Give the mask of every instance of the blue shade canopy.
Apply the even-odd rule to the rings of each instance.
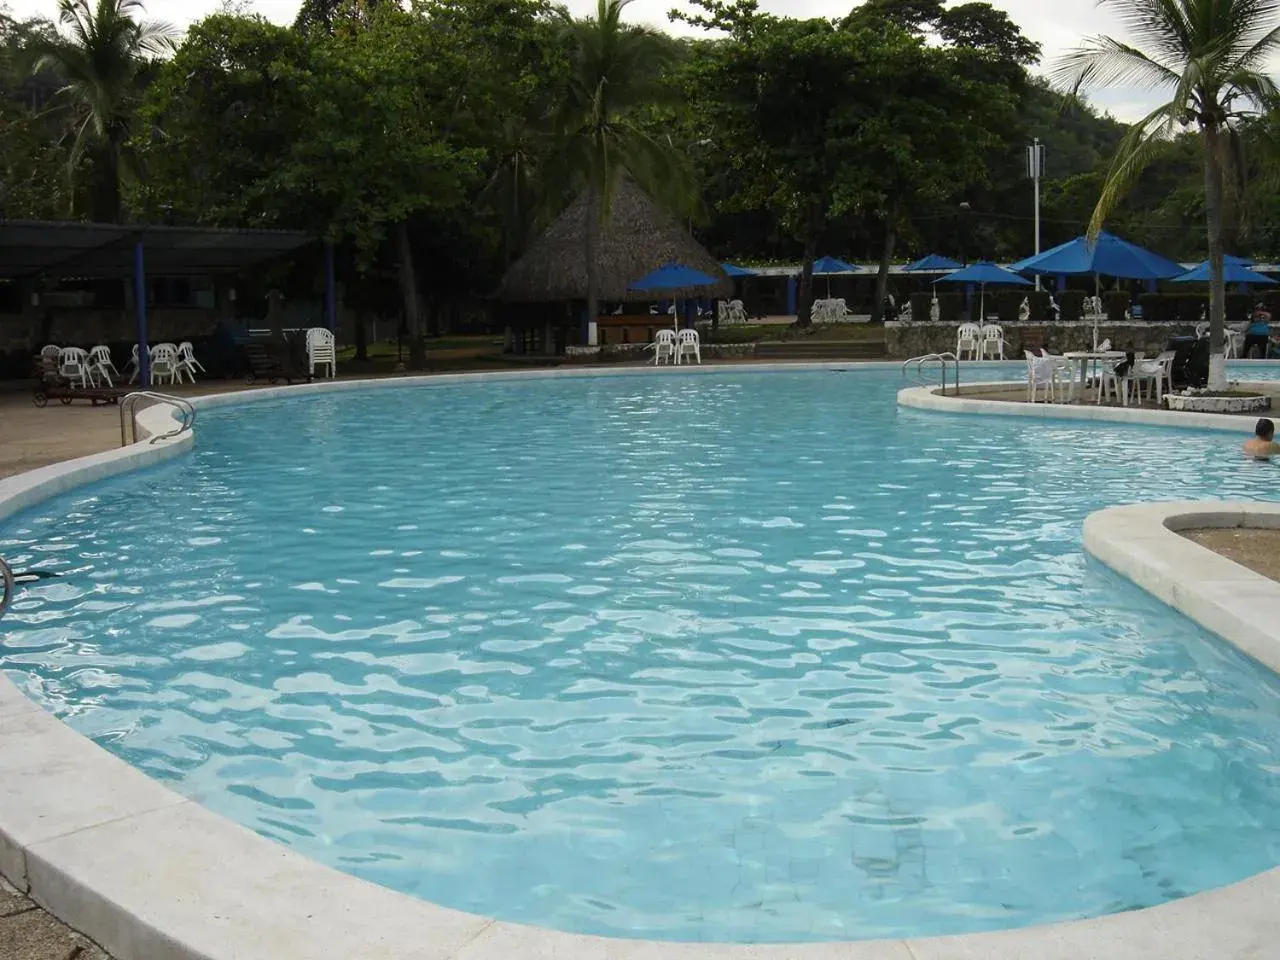
[[[987,284],[999,284],[1031,286],[1030,281],[996,264],[986,261],[980,261],[967,267],[948,274],[941,278],[939,282]]]
[[[672,262],[664,265],[630,284],[628,289],[643,292],[677,292],[703,287],[715,286],[721,282],[720,278],[712,276],[679,263]]]
[[[720,265],[725,274],[731,278],[748,277],[754,277],[759,275],[756,271],[729,263],[722,263]]]
[[[961,268],[962,264],[949,258],[936,254],[930,254],[904,268],[908,272],[933,272],[938,273],[947,272]]]
[[[814,275],[845,273],[853,273],[858,272],[858,267],[833,257],[825,256],[814,262],[812,271]]]
[[[1272,285],[1277,282],[1270,277],[1252,270],[1237,258],[1227,257],[1224,263],[1224,278],[1226,283],[1258,285]],[[1205,261],[1188,272],[1174,278],[1174,282],[1196,282],[1209,283],[1210,273],[1209,261]]]
[[[1179,264],[1106,232],[1101,232],[1093,245],[1089,244],[1086,237],[1082,236],[1012,265],[1011,270],[1036,274],[1088,275],[1097,274],[1119,278],[1145,280],[1170,279],[1186,272]]]

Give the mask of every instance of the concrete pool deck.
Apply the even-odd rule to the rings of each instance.
[[[1225,887],[1146,909],[1091,919],[982,934],[916,939],[758,946],[623,940],[563,933],[461,913],[382,888],[311,861],[178,795],[75,732],[0,676],[0,872],[28,897],[123,960],[410,960],[938,960],[1097,960],[1143,956],[1173,960],[1257,960],[1273,956],[1280,937],[1280,867]],[[104,452],[0,480],[0,518],[71,488],[181,454],[194,442],[191,434]],[[1171,515],[1150,508],[1126,520],[1132,547],[1115,561],[1148,564],[1155,584],[1176,594],[1182,581],[1202,577],[1203,554],[1235,567],[1168,529]],[[196,399],[197,408],[316,393],[422,385],[419,378],[365,382],[336,381]],[[429,381],[644,375],[644,370],[562,369],[475,375],[441,375]],[[1240,521],[1258,506],[1192,504],[1195,526],[1220,526]],[[1223,615],[1219,626],[1227,641],[1253,647],[1280,666],[1280,646],[1274,634],[1232,637],[1238,621]],[[161,433],[171,424],[167,410],[151,407],[139,417],[144,432]],[[1238,603],[1244,583],[1233,569],[1209,579]],[[1167,562],[1164,535],[1183,543],[1196,567]],[[843,362],[784,366],[788,369],[849,369]],[[1280,598],[1276,584],[1266,581],[1270,594],[1256,594],[1259,605]],[[675,371],[687,375],[720,373],[724,367],[697,367]],[[1200,606],[1214,617],[1223,597],[1211,597]],[[1094,525],[1104,537],[1116,524]]]

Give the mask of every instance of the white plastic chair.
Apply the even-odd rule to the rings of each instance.
[[[74,387],[78,379],[80,388],[87,388],[92,384],[91,368],[88,353],[80,347],[65,347],[60,349],[58,364],[59,375],[71,382]]]
[[[1095,404],[1100,404],[1105,401],[1109,402],[1113,396],[1119,396],[1123,405],[1127,406],[1129,379],[1127,375],[1122,377],[1117,374],[1117,367],[1124,362],[1125,357],[1103,361],[1100,368],[1099,383],[1095,400]]]
[[[701,364],[700,352],[700,339],[697,330],[686,329],[680,331],[678,336],[675,353],[675,362],[678,366],[685,357],[693,357],[697,365]]]
[[[1247,324],[1240,324],[1227,327],[1224,333],[1224,359],[1240,358],[1243,354],[1243,346],[1246,338]]]
[[[41,360],[50,359],[56,361],[60,359],[61,347],[54,344],[48,344],[41,348],[40,354]]]
[[[1027,367],[1028,399],[1031,403],[1037,402],[1039,391],[1043,386],[1045,402],[1052,402],[1054,398],[1054,390],[1056,377],[1055,366],[1051,358],[1038,357],[1030,351],[1024,351]]]
[[[966,352],[970,354],[969,359],[978,359],[980,346],[980,329],[978,325],[973,323],[964,323],[959,326],[956,355],[960,359],[965,359]]]
[[[999,324],[986,324],[981,327],[980,359],[986,359],[989,351],[993,353],[996,359],[1004,360],[1004,341],[1002,329]]]
[[[96,380],[99,376],[104,379],[109,387],[114,386],[113,377],[118,378],[120,374],[114,365],[109,346],[99,344],[93,347],[88,354],[91,368],[91,374]]]
[[[314,327],[308,329],[306,333],[306,348],[308,357],[310,374],[314,377],[317,366],[328,366],[327,376],[332,379],[336,374],[336,350],[335,339],[332,331],[322,327]]]
[[[1052,383],[1055,402],[1059,399],[1059,391],[1064,385],[1067,393],[1066,402],[1072,402],[1075,398],[1075,380],[1072,369],[1072,362],[1062,355],[1053,355],[1045,348],[1041,348],[1040,359],[1049,363],[1052,367]]]
[[[658,365],[663,362],[674,363],[676,355],[676,336],[674,331],[670,329],[661,329],[656,332],[654,341],[646,346],[646,350],[654,350],[654,364]]]
[[[131,384],[137,381],[139,375],[140,369],[138,351],[138,346],[136,343],[131,346],[131,354],[128,368],[129,374],[128,382]]]
[[[196,372],[205,373],[207,372],[201,363],[195,358],[193,344],[189,341],[183,341],[178,346],[178,363],[194,384]]]
[[[1148,398],[1156,400],[1165,393],[1165,384],[1168,384],[1168,392],[1172,394],[1172,363],[1176,356],[1176,351],[1164,351],[1153,359],[1136,360],[1129,373],[1129,380],[1133,383],[1136,397],[1140,405],[1143,398],[1143,384],[1149,384]]]
[[[155,384],[165,381],[171,384],[180,383],[180,370],[176,346],[171,343],[160,343],[150,348],[150,368],[151,380]]]

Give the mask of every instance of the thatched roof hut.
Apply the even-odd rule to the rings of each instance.
[[[596,256],[598,267],[598,298],[602,301],[643,300],[643,296],[628,290],[630,284],[672,260],[722,279],[723,283],[711,290],[698,293],[703,296],[730,296],[734,287],[713,257],[673,218],[661,210],[642,189],[625,177],[620,180],[611,206],[609,221],[599,228]],[[509,268],[499,287],[497,297],[510,302],[537,302],[587,299],[587,278],[584,240],[588,211],[588,201],[585,192],[556,220],[516,263]]]

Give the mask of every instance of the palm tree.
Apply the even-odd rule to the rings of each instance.
[[[1133,125],[1117,149],[1090,222],[1090,235],[1095,237],[1114,208],[1151,160],[1178,130],[1194,126],[1202,134],[1206,219],[1210,269],[1210,386],[1218,390],[1226,386],[1224,355],[1223,204],[1238,141],[1237,124],[1244,116],[1273,107],[1280,99],[1275,83],[1266,74],[1270,57],[1280,48],[1280,3],[1275,0],[1099,0],[1115,8],[1129,29],[1133,44],[1099,35],[1064,56],[1054,71],[1054,80],[1076,92],[1089,86],[1130,85],[1170,92],[1170,99]]]
[[[640,111],[671,99],[674,92],[663,83],[663,73],[679,59],[679,47],[668,37],[647,27],[624,24],[620,16],[630,0],[598,0],[596,18],[568,22],[571,66],[555,121],[557,148],[546,166],[550,176],[568,177],[570,187],[587,192],[588,200],[584,245],[587,279],[587,316],[596,317],[598,281],[596,255],[600,227],[609,221],[610,205],[620,176],[626,173],[643,189],[678,216],[690,215],[698,197],[689,165],[668,136],[655,136],[642,127]],[[551,189],[551,197],[569,192]]]
[[[91,215],[96,221],[119,222],[122,213],[120,184],[125,146],[129,138],[134,110],[141,91],[142,73],[151,58],[171,49],[174,30],[166,23],[137,19],[143,10],[140,0],[98,0],[95,8],[89,0],[59,0],[60,34],[35,45],[34,74],[46,69],[54,71],[65,83],[57,93],[71,114],[74,134],[72,169],[87,154],[93,162],[97,181],[91,203]]]

